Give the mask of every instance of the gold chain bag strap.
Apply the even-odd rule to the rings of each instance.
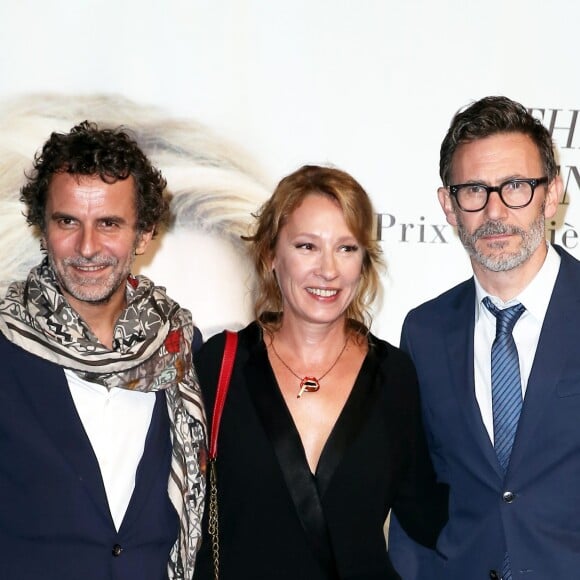
[[[214,568],[214,580],[219,580],[219,534],[216,462],[217,456],[217,446],[220,422],[233,368],[237,348],[238,334],[230,331],[225,331],[225,345],[218,382],[211,427],[211,431],[209,455],[209,478],[210,482],[208,530],[210,535]]]

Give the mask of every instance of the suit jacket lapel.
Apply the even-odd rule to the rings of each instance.
[[[149,493],[160,471],[164,471],[169,479],[169,461],[165,464],[165,460],[171,458],[170,424],[165,393],[159,390],[156,394],[156,401],[150,425],[147,434],[143,453],[136,472],[134,491],[122,522],[120,529],[128,526],[137,519],[141,510],[146,506]]]
[[[384,360],[385,355],[377,352],[382,346],[370,337],[371,345],[351,392],[325,445],[318,464],[316,473],[319,491],[322,497],[327,490],[333,475],[350,444],[357,436],[371,412],[379,393],[380,374],[378,370],[379,360]]]
[[[544,321],[527,387],[524,401],[508,469],[508,473],[517,467],[529,445],[533,445],[536,440],[533,434],[547,407],[547,399],[551,396],[559,381],[569,357],[577,355],[574,348],[563,348],[563,345],[578,345],[578,323],[579,302],[580,274],[577,266],[568,255],[562,255],[560,269]]]
[[[14,359],[14,372],[38,422],[46,434],[46,441],[58,449],[72,470],[76,479],[84,485],[88,493],[107,521],[112,524],[105,490],[97,460],[73,401],[63,370],[59,367],[36,356],[27,355],[23,365],[19,356]]]
[[[486,459],[499,478],[503,476],[496,454],[482,419],[481,413],[475,393],[474,368],[474,338],[475,286],[472,278],[453,305],[453,309],[446,322],[444,330],[447,347],[448,363],[453,385],[465,425],[464,431],[472,436]]]
[[[244,369],[246,385],[258,416],[272,445],[289,492],[295,506],[297,514],[313,549],[313,553],[330,579],[336,577],[336,567],[321,501],[315,478],[310,471],[299,435],[278,387],[267,357],[267,352],[261,340],[253,347]]]

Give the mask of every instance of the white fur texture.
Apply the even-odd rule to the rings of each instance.
[[[190,119],[177,119],[156,108],[139,104],[120,96],[108,95],[75,95],[34,94],[0,102],[0,297],[11,281],[25,278],[30,268],[41,260],[38,239],[23,217],[24,206],[18,201],[20,188],[25,182],[25,172],[30,171],[33,158],[53,131],[66,133],[75,125],[86,119],[98,123],[100,127],[125,126],[133,135],[153,164],[161,170],[168,182],[168,191],[172,196],[172,228],[192,228],[217,234],[226,238],[241,252],[240,234],[246,234],[253,219],[251,215],[271,193],[271,187],[254,162],[239,149],[213,134],[202,125]]]

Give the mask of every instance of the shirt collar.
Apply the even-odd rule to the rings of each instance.
[[[508,301],[504,302],[498,297],[488,294],[481,285],[476,276],[474,276],[477,306],[476,311],[476,323],[482,310],[488,311],[482,303],[483,298],[489,296],[493,303],[501,309],[511,306],[519,302],[525,306],[527,313],[531,315],[542,325],[546,313],[559,270],[561,260],[560,257],[551,245],[547,243],[548,249],[545,260],[540,269],[529,284],[522,291],[519,295]]]

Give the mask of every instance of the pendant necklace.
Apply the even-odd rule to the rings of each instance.
[[[286,369],[300,381],[299,391],[297,397],[300,398],[304,392],[317,392],[320,388],[320,381],[326,377],[334,368],[342,356],[346,349],[348,342],[348,335],[343,346],[337,357],[327,371],[317,378],[316,377],[307,375],[302,377],[295,372],[281,357],[278,353],[274,345],[273,339],[270,344],[274,353],[278,359]]]

